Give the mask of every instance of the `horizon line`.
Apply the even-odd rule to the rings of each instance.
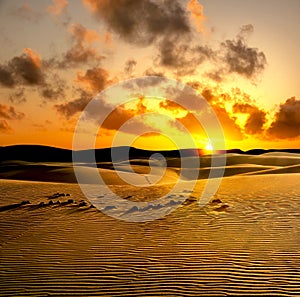
[[[261,147],[245,149],[241,149],[236,147],[234,148],[228,148],[220,150],[216,149],[208,150],[209,149],[199,147],[195,148],[187,148],[169,149],[165,148],[157,149],[150,149],[137,147],[133,146],[126,145],[122,146],[103,147],[91,148],[85,148],[77,150],[74,150],[76,151],[95,150],[108,149],[125,147],[129,147],[135,149],[147,151],[170,151],[191,150],[200,150],[208,152],[210,151],[213,152],[224,152],[230,151],[237,150],[245,152],[256,150],[261,150],[266,151],[273,150],[277,151],[292,150],[300,150],[300,148],[273,148],[275,147],[267,148],[261,148]],[[59,149],[71,151],[74,151],[72,148],[61,147],[52,145],[41,144],[23,143],[19,143],[17,144],[1,145],[0,148],[18,146],[30,146],[45,147]]]

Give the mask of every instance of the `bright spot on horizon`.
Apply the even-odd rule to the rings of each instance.
[[[213,147],[211,143],[208,143],[205,148],[206,150],[211,151],[213,150]]]

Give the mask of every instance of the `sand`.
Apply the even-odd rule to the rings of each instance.
[[[300,224],[299,205],[300,191],[299,156],[277,156],[267,155],[259,157],[232,157],[227,169],[228,176],[224,178],[218,191],[205,207],[201,208],[196,202],[207,180],[200,179],[189,199],[169,215],[157,220],[141,223],[120,221],[106,215],[91,206],[76,184],[68,182],[42,182],[1,179],[0,217],[1,268],[0,273],[0,296],[170,296],[261,295],[300,296]],[[159,197],[171,188],[176,167],[172,167],[158,186],[142,189],[122,184],[114,183],[115,179],[111,176],[111,188],[122,197],[140,201]],[[109,169],[103,168],[107,178],[115,173]],[[53,193],[64,193],[70,195],[57,197]],[[27,200],[31,203],[15,206],[19,203]],[[66,170],[64,164],[59,170]],[[10,210],[5,207],[15,205]],[[142,172],[143,167],[136,167]]]

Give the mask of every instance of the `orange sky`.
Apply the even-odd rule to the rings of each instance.
[[[28,1],[1,1],[0,6],[1,48],[0,65],[0,145],[23,144],[40,144],[71,148],[76,124],[83,110],[96,94],[126,80],[149,75],[155,75],[178,80],[191,88],[212,107],[223,128],[227,148],[240,148],[245,150],[253,148],[300,148],[300,96],[299,81],[300,58],[298,52],[300,44],[300,25],[297,13],[300,9],[300,1],[290,0],[288,5],[278,0],[254,1],[221,0],[161,1],[78,0],[72,1],[63,0],[47,1],[32,0]],[[126,95],[119,90],[119,102],[113,94],[105,98],[99,103],[99,115],[115,109],[104,123],[96,141],[96,147],[106,147],[112,144],[114,135],[119,132],[119,144],[136,146],[151,149],[175,149],[175,139],[180,147],[187,147],[181,127],[182,123],[192,136],[196,145],[201,148],[209,147],[213,141],[204,132],[195,118],[203,112],[202,108],[187,109],[174,105],[176,93],[161,99],[160,105],[155,106],[155,100],[138,100],[138,104],[126,104],[120,108],[116,105],[127,100]],[[132,98],[147,97],[137,87],[132,90]],[[184,100],[190,104],[191,99],[187,96]],[[86,133],[98,133],[87,129]],[[147,129],[151,132],[141,136]],[[119,131],[122,124],[125,130]]]

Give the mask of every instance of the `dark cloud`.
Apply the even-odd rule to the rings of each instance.
[[[14,110],[16,109],[12,106],[1,104],[0,105],[0,133],[4,133],[9,134],[13,132],[12,128],[9,125],[7,121],[8,120],[20,120],[24,118],[25,116],[25,114],[21,112]]]
[[[46,99],[49,100],[54,101],[65,96],[65,90],[67,89],[66,85],[64,81],[57,77],[54,77],[52,80],[51,84],[47,83],[43,85],[44,86],[39,89],[41,95]]]
[[[227,71],[224,69],[219,69],[209,72],[205,73],[205,76],[215,81],[216,82],[222,83],[221,82],[223,81],[225,74],[226,76]]]
[[[132,110],[127,110],[123,107],[117,107],[114,111],[110,113],[101,126],[101,128],[103,128],[109,130],[117,130],[126,122],[132,118],[135,114]]]
[[[77,43],[65,53],[63,60],[59,65],[63,68],[70,67],[74,67],[78,64],[89,63],[87,62],[93,61],[96,55],[96,53],[93,49],[84,47],[84,46],[78,43]]]
[[[187,85],[195,90],[199,90],[202,86],[202,85],[199,81],[193,80],[195,81],[190,81],[186,83]]]
[[[134,69],[137,64],[137,62],[135,60],[131,59],[129,59],[125,64],[125,65],[124,69],[125,73],[130,74],[132,73]]]
[[[179,104],[173,101],[168,100],[164,100],[159,103],[159,107],[163,109],[169,110],[173,111],[184,110]]]
[[[47,100],[53,100],[58,98],[64,96],[64,91],[66,88],[65,83],[57,74],[53,75],[50,75],[52,65],[47,61],[42,60],[38,53],[29,48],[25,48],[20,56],[16,56],[7,62],[0,64],[0,84],[5,87],[12,88],[15,90],[9,95],[10,102],[18,103],[26,101],[24,86],[36,87],[38,92]]]
[[[165,38],[160,42],[159,47],[159,59],[160,57],[159,63],[161,66],[178,68],[183,66],[187,64],[188,62],[186,55],[189,49],[190,48],[186,45],[177,45],[176,47],[176,41],[168,38]]]
[[[54,107],[60,114],[64,116],[68,119],[79,112],[83,111],[86,106],[92,98],[91,94],[83,90],[81,90],[80,89],[78,98],[75,99],[71,101],[60,104],[58,104],[54,105]]]
[[[179,36],[190,32],[190,25],[185,10],[181,5],[179,1],[169,0],[164,0],[155,2],[150,0],[141,0],[137,1],[133,0],[84,0],[84,3],[90,6],[96,18],[106,23],[109,29],[119,35],[124,40],[127,42],[142,46],[147,46],[163,36]]]
[[[20,120],[24,118],[25,116],[25,114],[21,112],[16,111],[14,107],[12,106],[0,104],[0,118],[3,118],[9,120]]]
[[[266,122],[266,114],[267,113],[262,110],[260,110],[257,106],[249,104],[250,103],[235,103],[233,106],[233,112],[236,113],[240,113],[249,114],[244,127],[246,135],[247,134],[253,135],[254,134],[259,134],[263,132],[263,127]]]
[[[263,52],[256,48],[249,47],[247,43],[247,38],[249,34],[253,32],[253,25],[247,25],[243,26],[240,32],[235,40],[227,40],[222,43],[222,48],[225,53],[224,57],[224,61],[226,64],[228,73],[236,73],[243,76],[247,78],[253,78],[264,70],[266,66],[267,62],[265,54]]]
[[[295,138],[300,136],[300,100],[298,100],[294,97],[293,97],[286,100],[286,102],[280,105],[279,110],[275,115],[275,118],[267,131],[268,135],[280,139],[284,139]]]
[[[13,69],[12,69],[7,65],[0,64],[0,82],[3,86],[8,87],[13,87],[15,84],[14,74]]]
[[[10,62],[9,65],[16,77],[17,77],[21,78],[24,82],[25,83],[29,85],[39,85],[44,83],[45,78],[41,70],[40,65],[33,60],[33,58],[28,55],[24,54],[23,55],[18,57],[14,57]]]
[[[153,70],[151,67],[147,69],[146,70],[144,73],[145,76],[152,76],[165,77],[165,74],[161,71],[157,71]]]
[[[215,54],[213,50],[206,46],[200,46],[190,47],[189,42],[175,38],[164,38],[159,42],[158,46],[159,54],[156,60],[158,61],[159,66],[166,67],[177,71],[177,74],[182,75],[187,75],[192,74],[196,71],[198,66],[204,62],[209,60],[214,57]]]
[[[201,95],[202,93],[203,98],[207,100],[209,102],[217,101],[216,98],[217,100],[216,96],[217,97],[212,91],[211,89],[207,88],[206,88],[202,91]]]
[[[109,72],[104,69],[100,67],[97,67],[89,69],[83,74],[78,73],[77,76],[77,81],[82,84],[89,89],[96,92],[100,92],[101,91],[111,82],[109,78]]]
[[[23,54],[19,56],[13,58],[5,64],[0,64],[0,82],[3,86],[8,87],[13,87],[20,84],[33,85],[42,85],[45,81],[45,76],[41,69],[41,62],[39,54],[35,53],[30,48],[25,48]]]
[[[101,38],[95,30],[89,30],[82,25],[78,23],[73,23],[69,28],[71,35],[72,46],[64,53],[62,59],[58,61],[55,59],[51,62],[55,64],[59,67],[62,68],[74,67],[80,64],[95,62],[99,63],[104,57],[98,54],[98,50],[92,47],[93,43]]]
[[[13,132],[12,128],[9,126],[6,120],[1,120],[0,118],[0,133],[2,133],[9,134]]]

